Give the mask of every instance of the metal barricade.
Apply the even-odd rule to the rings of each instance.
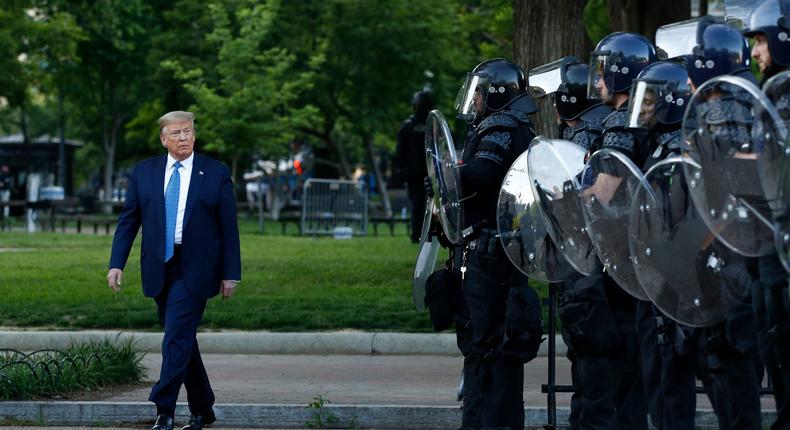
[[[338,227],[350,228],[353,235],[367,235],[367,193],[363,182],[344,180],[310,179],[305,182],[302,197],[301,229],[302,235],[329,235],[336,234]]]

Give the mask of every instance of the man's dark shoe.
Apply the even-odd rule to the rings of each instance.
[[[151,430],[173,430],[174,422],[173,417],[163,414],[158,415],[155,423]]]
[[[209,410],[209,411],[203,414],[192,414],[188,423],[186,426],[182,427],[182,430],[202,430],[204,426],[210,425],[216,421],[216,418],[213,410]]]

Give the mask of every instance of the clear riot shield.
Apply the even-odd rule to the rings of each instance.
[[[778,207],[774,219],[776,232],[775,239],[778,255],[785,268],[790,272],[790,140],[789,136],[784,140],[779,165],[779,170],[776,174],[778,193]],[[774,76],[763,84],[763,91],[777,111],[784,123],[786,128],[790,129],[790,71],[784,71]],[[765,183],[770,183],[772,175],[766,175],[761,179]]]
[[[725,245],[745,256],[762,256],[774,251],[774,231],[772,223],[774,213],[780,209],[778,198],[777,175],[781,143],[786,135],[786,129],[775,109],[753,84],[741,78],[730,76],[720,76],[704,83],[691,99],[683,120],[683,130],[686,143],[685,153],[696,163],[684,165],[691,196],[701,215],[711,230]]]
[[[528,170],[528,150],[519,156],[510,168],[504,179],[501,187],[497,205],[497,224],[500,240],[508,258],[516,268],[530,278],[547,282],[556,282],[564,280],[572,270],[552,242],[539,207],[539,201],[533,188]]]
[[[581,187],[579,182],[584,166],[585,149],[569,141],[563,140],[553,140],[540,136],[533,141],[528,152],[529,174],[538,199],[538,204],[549,234],[561,253],[577,272],[587,275],[593,274],[596,263],[596,254],[587,231],[582,211],[580,194]]]
[[[461,199],[462,193],[460,175],[458,169],[458,158],[451,133],[445,119],[439,110],[432,110],[427,118],[425,140],[427,169],[433,188],[434,204],[438,210],[443,231],[449,241],[454,244],[459,244],[462,238],[461,231],[463,227],[463,213]]]
[[[418,311],[424,310],[425,290],[427,278],[433,273],[437,257],[441,246],[438,239],[430,236],[431,225],[436,211],[432,200],[426,203],[426,209],[423,222],[418,254],[417,257],[413,277],[413,301],[415,306]]]
[[[779,258],[787,272],[790,273],[790,224],[789,226],[786,218],[784,222],[779,224],[775,236],[775,242]]]
[[[676,321],[689,326],[708,326],[723,321],[728,312],[737,306],[742,306],[750,293],[748,285],[734,281],[733,270],[742,270],[743,257],[736,254],[717,240],[700,216],[690,198],[683,165],[692,161],[679,157],[667,159],[655,165],[646,173],[645,178],[648,187],[641,186],[631,189],[633,205],[630,215],[629,225],[630,249],[635,272],[646,295],[663,313]]]
[[[604,267],[622,289],[637,299],[648,300],[635,273],[630,254],[628,231],[628,222],[631,209],[631,197],[635,188],[641,186],[647,186],[640,170],[623,154],[615,150],[604,148],[594,153],[588,160],[583,175],[581,199],[584,217],[591,240]]]

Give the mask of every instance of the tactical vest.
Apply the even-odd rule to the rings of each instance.
[[[528,115],[538,110],[528,97],[524,96],[512,103],[507,109],[493,114],[485,118],[468,133],[462,157],[463,164],[469,164],[475,157],[482,156],[504,167],[500,173],[492,172],[500,175],[494,182],[501,184],[508,169],[516,159],[527,149],[535,134],[531,121]],[[465,227],[473,226],[485,220],[483,228],[496,228],[496,213],[498,197],[500,191],[499,187],[468,195],[465,190],[464,210],[465,220]],[[486,143],[481,143],[487,135]]]

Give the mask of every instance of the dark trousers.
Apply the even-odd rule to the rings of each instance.
[[[636,334],[636,299],[624,292],[607,273],[604,273],[604,283],[606,287],[607,296],[618,330],[620,341],[616,348],[610,356],[611,380],[614,388],[613,399],[615,410],[610,429],[647,430],[647,405],[644,388],[642,384],[639,345]]]
[[[408,193],[411,204],[411,240],[415,243],[419,242],[426,208],[426,199],[423,178],[419,178],[419,181],[415,180],[408,180]]]
[[[752,284],[752,295],[757,325],[760,356],[763,362],[773,389],[777,413],[777,418],[771,426],[770,430],[790,430],[790,314],[790,303],[788,303],[788,276],[776,254],[758,258],[756,263],[759,279]]]
[[[567,356],[571,363],[571,372],[573,385],[576,389],[571,398],[571,407],[569,423],[572,430],[608,430],[614,414],[613,391],[608,378],[601,376],[610,374],[609,356],[585,355],[577,355],[569,343]]]
[[[645,388],[649,413],[653,426],[658,430],[694,430],[696,399],[695,385],[696,381],[692,344],[684,351],[683,345],[687,345],[686,338],[677,323],[664,316],[651,302],[639,301],[637,305],[637,331],[641,360],[643,384]]]
[[[749,351],[741,351],[732,346],[733,338],[724,343],[720,340],[725,338],[725,323],[698,330],[697,375],[702,382],[716,414],[720,430],[762,430],[760,406],[759,379],[756,374],[753,353]]]
[[[505,321],[507,300],[512,281],[511,276],[512,268],[504,255],[494,256],[480,254],[473,250],[468,252],[466,264],[467,270],[462,285],[465,307],[456,317],[456,330],[459,348],[464,354],[464,391],[462,429],[523,429],[524,421],[523,386],[523,365],[520,361],[504,356],[500,347]],[[457,248],[454,263],[456,271],[461,267],[461,250]]]
[[[155,298],[160,322],[165,330],[162,345],[162,363],[159,380],[152,389],[149,400],[157,405],[159,413],[173,414],[182,383],[186,388],[189,407],[192,413],[203,414],[211,409],[215,400],[200,354],[196,337],[197,328],[202,318],[206,305],[206,300],[194,298],[185,287],[180,272],[180,251],[166,264],[166,284],[161,294]]]

